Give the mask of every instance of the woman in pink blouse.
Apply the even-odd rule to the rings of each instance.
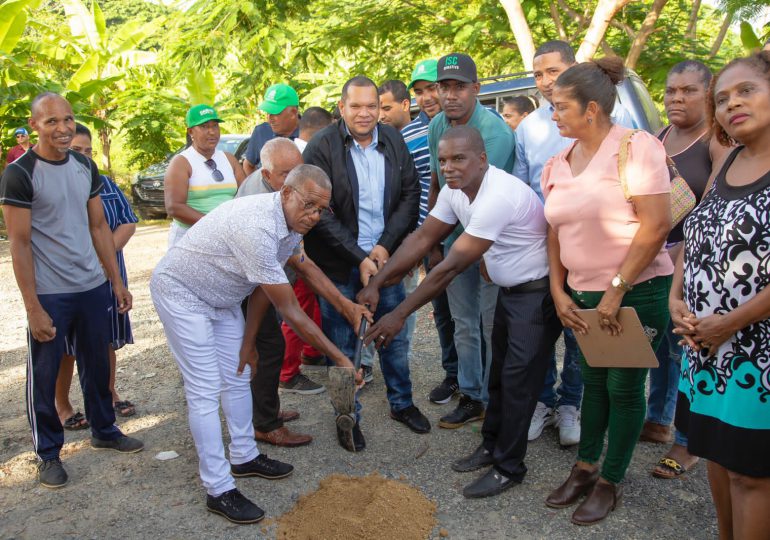
[[[619,58],[607,58],[575,65],[560,75],[553,91],[554,119],[562,136],[576,139],[574,143],[547,162],[542,177],[548,233],[551,291],[561,323],[581,334],[589,328],[574,310],[595,307],[599,312],[601,330],[616,336],[622,329],[616,317],[621,306],[634,306],[655,350],[668,324],[667,298],[674,266],[663,245],[671,227],[670,208],[670,183],[663,144],[647,132],[636,132],[630,139],[626,176],[631,202],[627,202],[619,179],[618,158],[621,142],[629,130],[612,124],[610,114],[616,102],[616,85],[623,79],[623,64]],[[565,483],[550,494],[545,503],[553,508],[569,507],[588,494],[572,516],[572,522],[586,526],[601,521],[615,508],[621,496],[620,485],[629,464],[645,418],[646,405],[644,388],[647,368],[591,368],[580,353],[584,386],[578,459]],[[607,433],[607,453],[600,469],[599,462]]]

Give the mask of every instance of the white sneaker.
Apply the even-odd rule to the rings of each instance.
[[[554,424],[556,420],[552,408],[548,407],[542,402],[538,402],[532,417],[530,426],[528,432],[528,441],[532,441],[536,439],[541,435],[544,428]]]
[[[580,427],[580,414],[575,406],[559,406],[555,412],[555,424],[558,428],[559,432],[560,444],[563,446],[572,446],[579,443],[581,430]]]

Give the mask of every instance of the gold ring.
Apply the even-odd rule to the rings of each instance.
[[[602,324],[607,325],[609,325],[610,322],[609,319],[605,319],[607,318],[603,319],[602,320]]]

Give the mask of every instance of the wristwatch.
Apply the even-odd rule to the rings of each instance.
[[[619,272],[613,278],[611,281],[611,285],[615,288],[620,289],[625,292],[631,291],[633,288],[623,277]]]

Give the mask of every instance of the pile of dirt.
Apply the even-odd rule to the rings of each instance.
[[[436,508],[435,503],[426,498],[418,489],[403,483],[387,479],[376,473],[363,477],[352,477],[344,475],[332,475],[321,481],[318,490],[301,497],[295,507],[278,519],[277,538],[283,540],[306,540],[322,538],[326,540],[351,540],[381,538],[397,538],[401,540],[426,540],[436,523],[434,515]]]

